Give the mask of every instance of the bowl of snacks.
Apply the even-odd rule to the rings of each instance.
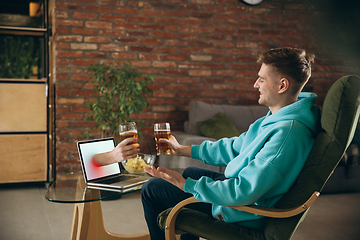
[[[156,155],[145,154],[139,153],[137,157],[135,158],[131,158],[121,162],[123,167],[125,168],[125,170],[132,174],[140,174],[145,173],[144,168],[145,167],[150,167],[155,163]]]

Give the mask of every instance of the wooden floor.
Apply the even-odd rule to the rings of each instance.
[[[13,240],[68,240],[70,237],[74,205],[70,204],[64,204],[48,202],[44,196],[46,191],[43,186],[32,186],[11,188],[0,186],[0,239]],[[360,240],[360,193],[353,194],[325,194],[321,195],[311,208],[305,220],[299,227],[292,240]],[[147,231],[146,225],[143,215],[142,207],[140,199],[140,193],[135,193],[124,196],[120,200],[106,201],[102,201],[105,225],[108,230],[115,233],[122,233],[133,234]]]

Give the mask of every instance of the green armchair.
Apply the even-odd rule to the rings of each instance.
[[[199,201],[193,198],[186,199],[173,208],[165,210],[158,217],[158,223],[161,228],[164,229],[167,240],[176,240],[175,234],[181,234],[185,232],[211,240],[281,240],[290,239],[305,216],[311,205],[316,199],[327,181],[343,156],[353,137],[359,119],[360,105],[360,78],[356,76],[345,76],[336,81],[329,90],[324,101],[321,114],[321,122],[322,130],[317,137],[312,150],[301,172],[296,181],[290,189],[279,201],[274,208],[261,208],[253,206],[240,206],[235,208],[245,211],[262,215],[267,217],[264,229],[260,230],[248,228],[232,223],[227,223],[223,221],[215,219],[210,216],[194,210],[182,207],[190,203]]]

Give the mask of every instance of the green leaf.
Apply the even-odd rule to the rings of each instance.
[[[105,137],[113,135],[114,138],[118,133],[118,125],[122,122],[127,122],[134,121],[130,116],[131,113],[138,113],[142,112],[144,107],[149,105],[146,99],[145,95],[153,91],[146,86],[154,80],[153,74],[143,77],[141,81],[134,80],[143,76],[141,72],[133,68],[131,62],[125,62],[122,69],[120,66],[119,62],[115,60],[115,64],[104,65],[104,63],[100,64],[93,64],[86,68],[86,73],[91,74],[90,78],[95,89],[99,93],[86,105],[90,112],[88,115],[89,119],[93,119],[97,125],[93,130],[97,129],[101,129]]]

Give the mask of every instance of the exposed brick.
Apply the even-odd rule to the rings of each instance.
[[[69,32],[69,27],[57,27],[54,29],[54,33],[59,34],[68,34]]]
[[[212,48],[206,48],[202,50],[205,52],[203,53],[208,54],[212,54],[216,55],[221,54],[225,54],[227,50],[226,49]]]
[[[212,60],[212,56],[210,55],[191,55],[190,58],[192,61],[210,61]]]
[[[187,32],[189,31],[189,27],[187,26],[182,26],[170,25],[172,26],[167,26],[166,29],[167,31],[178,32]]]
[[[84,120],[88,111],[85,106],[96,94],[91,79],[84,68],[93,63],[114,63],[116,59],[120,65],[127,61],[131,61],[134,67],[144,74],[155,73],[155,79],[149,86],[154,92],[146,95],[150,106],[144,108],[142,113],[132,113],[131,117],[137,120],[145,120],[145,126],[139,128],[144,134],[141,145],[141,151],[155,152],[155,144],[153,136],[153,124],[158,121],[169,121],[173,131],[183,130],[183,122],[188,119],[188,105],[191,100],[198,100],[209,103],[228,104],[257,104],[259,93],[253,87],[260,66],[256,62],[258,55],[271,48],[285,46],[302,47],[317,56],[309,84],[318,95],[316,103],[320,106],[330,86],[340,76],[357,71],[339,56],[336,60],[322,48],[323,46],[312,33],[313,27],[317,22],[313,17],[315,9],[311,1],[287,0],[265,1],[257,6],[248,6],[241,1],[227,0],[196,0],[184,1],[180,0],[138,1],[96,0],[57,0],[55,3],[53,24],[52,69],[55,85],[57,174],[72,171],[81,172],[75,141],[83,139],[82,132],[96,126],[96,122]],[[101,137],[101,130],[96,130],[90,134],[94,138]]]
[[[94,20],[98,18],[98,14],[85,12],[75,12],[72,14],[72,18],[79,19],[85,19]]]
[[[55,37],[55,41],[56,41],[63,42],[61,41],[68,42],[81,42],[83,40],[83,36],[79,35],[56,35]]]
[[[93,29],[83,28],[71,28],[71,32],[72,34],[85,35],[97,35],[97,30]]]
[[[162,31],[166,28],[162,25],[154,24],[141,24],[140,27],[141,29],[148,30],[148,31],[151,30],[156,31],[154,30],[161,31]]]
[[[228,13],[219,13],[214,15],[214,18],[217,19],[227,19],[231,20],[236,18],[236,14],[234,13],[226,12]]]
[[[55,13],[55,17],[58,18],[69,18],[69,16],[68,12],[64,11],[58,11]]]
[[[85,50],[96,50],[98,46],[96,45],[98,44],[84,43],[71,43],[70,46],[70,48],[74,50],[78,49]]]
[[[111,8],[109,7],[103,6],[89,5],[85,5],[84,8],[86,11],[91,12],[96,12],[107,13],[111,12]]]
[[[150,52],[154,49],[152,47],[142,46],[129,46],[129,50],[131,51],[140,52]]]
[[[192,76],[209,76],[211,75],[211,71],[207,70],[189,70],[189,75]]]
[[[104,51],[112,51],[117,52],[124,51],[125,47],[121,45],[111,44],[103,44],[99,45],[99,50]]]
[[[178,49],[174,47],[155,47],[154,50],[154,52],[159,53],[176,53]]]
[[[213,70],[212,75],[215,76],[232,76],[236,73],[232,70]]]
[[[55,9],[64,10],[80,10],[82,9],[82,5],[78,4],[66,3],[62,3],[56,2],[55,7],[57,8]]]
[[[214,2],[211,0],[192,0],[191,2],[194,4],[211,4]]]
[[[85,53],[85,57],[88,58],[103,58],[107,56],[106,53],[102,52],[98,52],[94,51],[96,52],[89,52]]]
[[[77,81],[88,81],[90,78],[90,76],[88,75],[79,74],[75,74],[71,76],[71,79]]]
[[[77,59],[79,60],[73,60],[70,62],[74,65],[87,66],[88,66],[92,64],[98,63],[97,62],[97,60],[81,59]]]
[[[112,53],[112,56],[116,59],[136,59],[137,57],[137,55],[132,53]]]
[[[61,57],[76,58],[80,58],[84,56],[83,51],[57,51],[55,55],[57,57]]]
[[[187,75],[189,73],[185,70],[179,69],[167,69],[163,71],[165,72],[163,73],[170,75],[179,75],[179,76],[183,75]]]
[[[67,59],[57,59],[56,62],[57,65],[68,65],[69,64],[69,60]]]
[[[232,90],[236,87],[226,84],[227,85],[222,84],[214,84],[213,89],[217,91],[225,91]]]
[[[103,29],[105,30],[100,30],[99,33],[101,35],[118,36],[122,36],[125,35],[125,31],[123,30],[113,30]]]
[[[84,103],[84,99],[80,98],[57,98],[56,100],[56,104],[82,104]]]
[[[146,45],[162,45],[162,41],[161,41],[157,39],[141,39],[140,38],[139,43]]]
[[[178,21],[180,25],[188,25],[193,26],[198,25],[199,27],[202,23],[202,20],[201,19],[191,18],[183,18],[185,19],[181,19]]]
[[[63,19],[59,19],[57,22],[58,25],[61,26],[73,26],[82,27],[84,25],[83,21],[79,20],[75,20]]]
[[[178,90],[177,97],[184,98],[192,99],[197,98],[200,96],[200,92],[198,91],[188,91],[182,92],[184,91],[179,91]]]
[[[56,114],[56,118],[60,120],[70,120],[81,119],[83,118],[83,114],[81,113],[82,114],[74,113],[68,113],[66,114]]]
[[[201,68],[201,64],[199,63],[178,63],[178,68]]]
[[[112,28],[112,24],[111,22],[99,21],[86,21],[85,23],[85,27],[90,28],[97,28],[106,29],[110,29]]]
[[[166,61],[168,62],[162,61],[154,61],[152,64],[153,67],[164,68],[175,68],[176,66],[175,62],[170,62]]]
[[[135,8],[118,7],[117,7],[115,7],[114,9],[113,7],[113,12],[116,13],[128,14],[132,14],[133,15],[138,14],[138,12],[139,10]]]
[[[224,93],[222,92],[215,92],[213,91],[209,92],[203,91],[202,93],[201,91],[201,96],[209,98],[220,98],[224,96]]]
[[[190,13],[185,11],[178,11],[168,10],[167,12],[166,10],[166,15],[174,17],[186,18],[187,17],[191,14]]]
[[[106,37],[92,36],[85,36],[84,38],[84,42],[99,43],[109,43],[111,40],[110,39]]]
[[[146,16],[160,16],[164,15],[164,11],[160,10],[146,9],[144,9],[140,11],[140,14],[142,14]]]
[[[103,14],[102,14],[99,19],[99,20],[103,21],[116,22],[124,22],[126,20],[126,16],[113,15]]]
[[[138,29],[138,24],[134,23],[129,23],[123,22],[125,23],[113,23],[113,27],[116,29]]]
[[[139,59],[148,60],[161,60],[162,58],[162,56],[158,54],[149,54],[143,53],[145,54],[139,54]],[[170,60],[175,60],[173,59],[167,59]]]
[[[169,55],[171,54],[167,55],[164,58],[164,60],[168,61],[169,60],[180,61],[184,61],[188,60],[188,56],[186,55]]]
[[[190,18],[191,17],[202,19],[208,19],[213,18],[213,14],[211,13],[198,12],[194,12],[190,14]]]
[[[172,38],[176,38],[176,33],[162,32],[157,32],[153,33],[153,36],[156,38],[166,38],[170,39]]]

